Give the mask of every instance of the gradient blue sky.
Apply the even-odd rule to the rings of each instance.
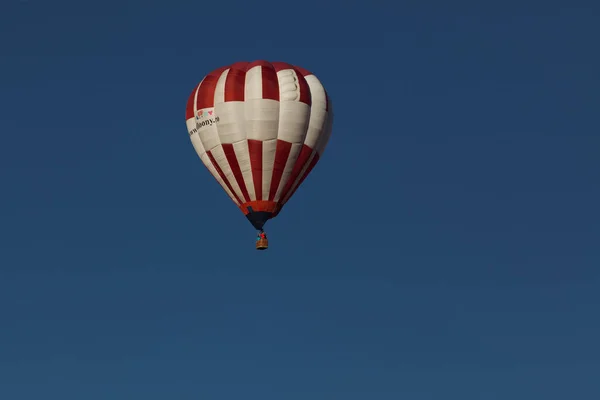
[[[283,2],[113,1],[98,2],[5,0],[0,7],[0,399],[5,400],[245,399],[446,400],[600,399],[600,188],[598,107],[600,103],[599,8],[592,2],[458,3],[454,2],[324,1]],[[267,252],[254,251],[254,229],[207,172],[190,144],[184,121],[186,97],[206,72],[235,60],[279,60],[298,64],[316,73],[328,89],[336,109],[334,134],[323,159],[279,217],[266,225],[272,247]]]

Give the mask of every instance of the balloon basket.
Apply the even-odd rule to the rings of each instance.
[[[259,250],[266,250],[268,247],[268,240],[266,239],[262,239],[261,237],[256,243],[256,249]]]

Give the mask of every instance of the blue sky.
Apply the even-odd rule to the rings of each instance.
[[[0,398],[8,400],[70,399],[345,399],[552,400],[600,398],[600,240],[599,97],[598,8],[591,3],[530,2],[498,5],[439,2],[242,2],[138,2],[10,1],[0,5],[0,316]],[[291,62],[313,71],[327,88],[337,111],[333,135],[324,157],[282,213],[266,226],[272,247],[266,252],[254,251],[254,230],[197,158],[186,132],[184,111],[188,94],[207,72],[236,61],[260,59]]]

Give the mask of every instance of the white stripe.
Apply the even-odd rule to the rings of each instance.
[[[298,78],[295,71],[291,69],[282,70],[277,73],[279,82],[280,96],[280,109],[278,133],[277,138],[292,143],[303,143],[306,136],[311,109],[308,105],[299,101],[300,97],[300,88],[298,82]]]
[[[313,151],[305,164],[302,168],[300,173],[291,187],[289,192],[287,193],[285,197],[281,203],[284,204],[289,200],[292,194],[295,190],[306,171],[312,162],[317,152]]]
[[[332,133],[334,116],[333,112],[333,105],[331,101],[329,101],[329,105],[327,115],[327,117],[323,131],[319,136],[317,143],[315,148],[319,155],[322,156],[328,143]]]
[[[270,189],[273,172],[277,140],[275,139],[263,141],[263,164],[262,168],[263,172],[262,183],[262,191],[263,189],[262,198],[263,200],[267,200],[269,196]]]
[[[259,65],[252,68],[246,72],[245,81],[245,100],[256,99],[262,99],[263,94],[262,91],[262,66]]]
[[[307,136],[304,142],[310,149],[315,149],[319,137],[323,134],[326,124],[328,116],[327,107],[327,101],[325,91],[320,81],[313,75],[309,75],[305,77],[310,89],[312,101],[311,102],[311,110]]]
[[[200,137],[204,146],[207,151],[211,151],[221,143],[218,128],[219,123],[213,123],[210,125],[199,127]],[[213,99],[214,101],[213,107],[202,109],[210,114],[209,115],[196,121],[200,122],[208,120],[214,120],[217,115],[214,105],[218,97],[224,99],[224,81],[229,70],[225,70],[221,75],[217,81]],[[196,112],[197,102],[195,102],[195,110]]]
[[[250,160],[248,144],[247,140],[244,140],[233,144],[233,146],[239,166],[243,175],[244,183],[248,192],[251,201],[256,200],[253,177],[252,176],[251,162]]]
[[[304,103],[296,101],[280,101],[280,110],[278,132],[277,138],[292,143],[304,143],[309,125],[309,120],[311,112],[311,107]]]
[[[219,145],[212,150],[211,153],[224,174],[226,178],[232,187],[234,191],[240,199],[240,200],[244,201],[244,197],[238,184],[233,174],[232,170],[221,145]]]
[[[223,180],[220,176],[216,169],[209,158],[207,153],[205,153],[201,156],[201,160],[213,176],[218,182],[232,200],[238,207],[240,204],[236,199]]]
[[[288,181],[293,170],[293,168],[300,153],[302,147],[302,143],[293,143],[291,147],[289,156],[286,163],[279,185],[275,196],[274,201],[278,202],[280,198],[281,193]]]
[[[190,139],[198,156],[201,157],[206,152],[198,133],[198,129],[196,127],[195,116],[186,121],[186,125],[188,129],[190,135]]]
[[[297,82],[297,75],[293,69],[284,69],[277,72],[278,81],[280,93],[280,101],[295,101],[299,100],[300,95],[300,91],[299,86]]]

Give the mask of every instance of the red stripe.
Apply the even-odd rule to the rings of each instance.
[[[248,139],[249,153],[250,159],[255,192],[257,201],[262,200],[262,178],[263,172],[262,168],[263,162],[263,142],[258,140]]]
[[[291,174],[284,188],[281,193],[280,199],[285,199],[292,186],[299,176],[302,170],[306,163],[309,159],[311,154],[313,151],[310,147],[304,144],[297,159],[295,163]]]
[[[296,191],[301,185],[306,178],[311,172],[319,160],[319,156],[317,152],[315,150],[315,154],[308,167],[296,186],[291,192],[288,196],[287,199],[283,198],[281,202],[280,201],[281,205],[285,204],[294,194]]]
[[[277,142],[272,176],[269,195],[269,201],[273,201],[277,191],[286,164],[289,156],[292,144],[289,142],[277,139]]]
[[[212,154],[211,151],[208,151],[207,154],[211,162],[217,171],[219,175],[233,195],[237,201],[241,204],[243,203],[234,191],[232,186],[223,172]]]
[[[294,66],[290,64],[283,62],[273,62],[271,63],[274,68],[276,72],[278,72],[285,69],[294,69]]]
[[[273,66],[269,64],[270,65],[264,65],[261,67],[262,73],[262,98],[265,99],[280,100],[279,93],[279,84],[277,74]]]
[[[198,110],[206,108],[214,107],[214,103],[215,91],[218,79],[221,75],[228,67],[221,67],[206,76],[201,84],[199,89],[196,103],[196,107]]]
[[[242,62],[236,62],[230,65],[229,68],[231,69],[235,69],[240,70],[246,72],[248,69],[249,62],[245,61],[240,61]]]
[[[305,77],[305,76],[312,75],[314,75],[311,72],[303,68],[298,66],[294,66],[294,68],[297,72],[298,73]]]
[[[194,104],[196,92],[198,88],[198,86],[196,86],[189,96],[186,106],[186,121],[193,117],[194,117]]]
[[[254,67],[259,66],[264,66],[268,67],[273,68],[273,67],[270,62],[269,62],[265,60],[257,60],[250,63],[248,64],[246,68],[246,70],[249,70]]]
[[[241,169],[234,150],[233,144],[228,143],[226,144],[221,144],[230,167],[236,180],[236,181],[240,188],[244,197],[245,201],[250,201],[250,197],[247,190]]]
[[[225,93],[224,100],[225,102],[232,101],[244,101],[246,68],[248,64],[247,62],[239,62],[230,66],[229,72],[228,72],[225,83]]]

